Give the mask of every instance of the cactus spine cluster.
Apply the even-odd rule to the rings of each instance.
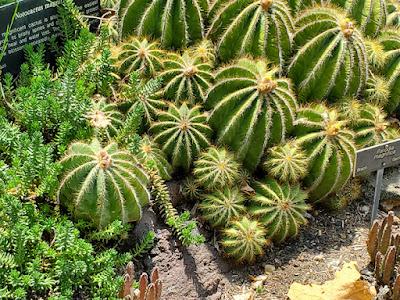
[[[217,131],[217,143],[227,145],[236,153],[236,157],[250,170],[254,170],[259,162],[268,142],[277,143],[283,141],[292,127],[297,107],[297,103],[288,80],[284,78],[275,78],[275,70],[270,70],[265,60],[253,60],[245,58],[218,71],[216,78],[216,83],[208,94],[206,107],[211,109],[209,120],[211,127]]]
[[[217,42],[217,49],[220,59],[225,61],[248,54],[255,56],[265,56],[274,63],[282,68],[285,64],[292,47],[292,39],[294,30],[294,26],[290,10],[285,0],[264,0],[256,1],[252,0],[242,1],[230,0],[232,1],[220,0],[215,0],[210,10],[211,25],[208,33],[208,37]]]
[[[140,220],[142,213],[142,207],[148,204],[150,196],[147,189],[148,179],[146,173],[137,165],[135,157],[125,151],[119,150],[117,144],[112,143],[103,148],[98,141],[94,140],[91,144],[87,144],[78,142],[71,145],[66,156],[60,162],[63,168],[63,175],[57,195],[58,200],[69,208],[76,216],[91,220],[99,227],[103,228],[115,220],[120,220],[124,223]]]
[[[297,123],[294,132],[297,137],[297,141],[307,153],[310,160],[310,166],[308,174],[304,180],[309,192],[309,199],[313,202],[318,202],[323,200],[330,194],[340,189],[345,184],[352,174],[353,165],[355,154],[354,136],[352,131],[347,128],[347,121],[341,119],[339,112],[335,109],[331,109],[322,104],[318,104],[308,107],[304,107],[299,110]]]
[[[192,163],[201,150],[209,146],[209,141],[212,131],[207,124],[207,118],[205,114],[200,112],[200,108],[196,106],[189,108],[185,103],[178,107],[171,103],[168,111],[159,113],[159,118],[157,122],[154,122],[150,130],[154,133],[154,141],[161,146],[161,149],[168,155],[172,162],[172,167],[180,167],[188,171]]]
[[[281,185],[274,180],[270,179],[264,179],[266,180],[255,182],[253,186],[257,194],[252,198],[253,204],[250,209],[251,214],[259,218],[260,222],[264,225],[267,230],[267,236],[271,238],[274,241],[279,243],[290,237],[296,236],[298,234],[300,226],[308,222],[304,216],[306,212],[311,207],[305,203],[308,194],[300,189],[299,185],[293,186],[286,184]]]
[[[346,95],[356,95],[360,93],[366,82],[368,75],[368,66],[367,55],[362,35],[355,26],[354,22],[348,18],[344,12],[332,7],[314,7],[303,12],[296,21],[297,30],[294,39],[297,50],[288,68],[289,77],[293,80],[297,87],[300,101],[305,101],[321,99],[326,97],[333,100],[342,98]]]
[[[399,28],[400,26],[400,5],[397,0],[389,0],[387,4],[387,9],[388,13],[387,18],[387,25],[395,28]]]

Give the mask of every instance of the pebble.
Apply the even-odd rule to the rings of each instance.
[[[323,261],[324,259],[324,255],[321,253],[317,255],[314,257],[314,260],[319,261]]]
[[[265,273],[271,273],[275,271],[276,269],[274,265],[266,264],[264,267]]]
[[[368,213],[370,209],[369,210],[369,206],[361,206],[360,211],[363,213]]]

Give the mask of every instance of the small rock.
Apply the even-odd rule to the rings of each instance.
[[[364,205],[366,206],[361,206],[360,209],[361,212],[366,214],[369,213],[369,206],[368,206]]]
[[[321,253],[317,255],[314,257],[314,260],[319,261],[323,261],[324,259],[324,255]]]
[[[271,273],[275,271],[276,269],[274,265],[266,264],[264,267],[265,273]]]
[[[234,295],[233,296],[233,300],[253,300],[254,298],[254,292],[252,291],[248,291],[250,292],[244,292],[240,294]]]

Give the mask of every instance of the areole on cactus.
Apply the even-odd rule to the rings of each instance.
[[[209,120],[211,127],[217,131],[217,143],[226,144],[236,153],[236,157],[250,170],[254,170],[258,164],[268,142],[277,143],[283,141],[292,127],[297,107],[296,99],[291,89],[290,81],[285,78],[275,77],[276,69],[271,70],[265,60],[253,60],[245,58],[233,64],[219,70],[216,76],[216,83],[210,91],[207,98],[206,107],[211,109]]]
[[[288,76],[293,80],[297,87],[300,101],[307,101],[326,98],[333,101],[348,95],[358,95],[365,85],[368,75],[368,59],[362,35],[357,29],[353,21],[347,17],[344,11],[333,7],[316,7],[303,11],[296,21],[297,30],[294,37],[295,44],[298,49],[293,58],[288,68]]]
[[[99,227],[103,228],[115,220],[120,220],[124,223],[140,220],[142,213],[142,207],[149,203],[150,196],[147,188],[148,178],[145,172],[137,165],[135,157],[125,151],[119,150],[116,143],[112,143],[103,148],[98,141],[94,140],[91,144],[78,142],[71,145],[66,155],[60,162],[63,168],[63,175],[57,195],[58,200],[72,211],[76,217],[90,220]]]

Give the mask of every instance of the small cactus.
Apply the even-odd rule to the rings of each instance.
[[[362,196],[362,189],[360,180],[357,178],[352,178],[342,188],[331,197],[330,197],[323,203],[324,207],[330,210],[335,211],[340,211],[346,207],[352,202],[358,199]]]
[[[209,222],[213,227],[224,227],[229,222],[242,216],[246,211],[244,204],[245,198],[237,188],[231,188],[227,187],[222,190],[218,190],[210,194],[204,196],[204,200],[201,202],[200,207],[202,214],[203,218]]]
[[[265,180],[253,183],[256,194],[252,199],[253,203],[250,209],[251,214],[259,218],[260,222],[267,228],[267,236],[277,243],[284,241],[286,239],[297,235],[299,231],[300,226],[308,222],[304,216],[306,212],[311,207],[305,203],[308,194],[301,190],[299,185],[291,186],[287,184],[281,185],[274,180],[270,179],[265,179]]]
[[[192,177],[186,177],[180,187],[180,191],[185,198],[189,200],[199,200],[203,193],[203,191],[199,182],[197,181]]]
[[[365,42],[366,54],[367,52],[368,62],[370,67],[374,72],[381,69],[384,65],[386,61],[386,54],[384,50],[383,46],[378,39],[365,39],[364,44]]]
[[[264,253],[264,247],[270,244],[270,242],[266,237],[266,230],[258,221],[249,219],[247,216],[240,219],[232,222],[231,222],[223,232],[223,238],[221,244],[223,247],[225,253],[239,262],[254,262],[256,258]]]
[[[217,188],[224,188],[225,186],[229,187],[233,185],[239,176],[239,165],[236,161],[233,154],[232,154],[223,148],[219,148],[211,147],[205,152],[201,154],[194,164],[194,168],[193,173],[196,180],[207,190],[214,190]]]
[[[290,182],[294,183],[299,181],[301,179],[307,174],[308,168],[308,159],[305,153],[293,140],[284,144],[276,146],[272,148],[268,151],[266,156],[266,160],[263,165],[263,169],[270,175],[278,180],[282,182]]]
[[[387,25],[395,28],[399,28],[400,26],[400,2],[399,4],[398,0],[389,0],[387,4],[387,9],[388,13],[387,18]]]
[[[390,95],[390,84],[384,76],[375,75],[371,73],[367,81],[365,92],[365,96],[367,101],[375,105],[384,106],[386,105],[389,99]]]
[[[211,65],[214,65],[215,59],[215,48],[212,42],[208,40],[205,39],[200,42],[189,49],[189,53],[193,58],[198,59],[203,63],[207,63]]]

